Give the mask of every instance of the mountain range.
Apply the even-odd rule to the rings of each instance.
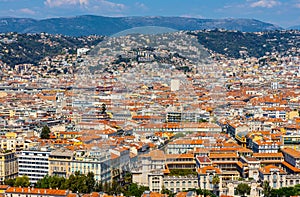
[[[39,20],[28,18],[0,18],[0,32],[3,33],[11,32],[24,33],[38,33],[43,32],[51,34],[61,34],[71,36],[100,35],[110,36],[124,30],[137,27],[148,26],[155,26],[171,28],[177,30],[188,30],[219,29],[236,30],[246,32],[251,32],[275,30],[281,30],[281,27],[268,23],[253,19],[201,19],[197,18],[175,17],[109,17],[90,15],[84,15],[82,16],[64,18],[52,18]]]

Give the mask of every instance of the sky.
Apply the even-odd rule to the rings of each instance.
[[[41,19],[57,17],[71,17],[81,15],[95,15],[119,17],[126,16],[177,16],[199,18],[208,18],[212,19],[229,18],[249,18],[271,23],[285,28],[296,25],[300,25],[300,0],[0,0],[0,17],[24,17],[28,18]]]

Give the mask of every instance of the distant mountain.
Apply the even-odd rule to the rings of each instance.
[[[35,33],[44,32],[52,34],[60,34],[72,36],[80,36],[96,34],[97,35],[112,35],[130,28],[145,26],[157,26],[170,28],[178,30],[192,30],[213,29],[217,28],[231,30],[237,30],[245,32],[265,31],[272,30],[278,30],[283,28],[271,24],[252,19],[203,19],[179,17],[108,17],[88,15],[80,16],[68,18],[55,18],[40,20],[36,20],[28,18],[0,18],[0,32],[3,33],[9,32],[28,33]]]
[[[300,30],[300,25],[296,25],[298,26],[293,26],[286,29],[293,30]]]
[[[136,27],[122,31],[112,35],[112,37],[117,37],[129,35],[134,34],[138,34],[151,35],[149,34],[155,35],[159,34],[168,33],[176,32],[177,30],[171,28],[155,26],[145,26],[141,27]]]

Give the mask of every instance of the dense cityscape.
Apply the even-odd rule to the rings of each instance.
[[[300,57],[300,32],[295,30],[248,33],[215,29],[215,30],[182,31],[160,34],[133,34],[114,37],[89,36],[78,39],[59,35],[6,33],[1,34],[0,69],[0,149],[0,193],[7,197],[78,196],[132,196],[155,197],[175,196],[180,197],[191,196],[300,196],[300,190]],[[44,51],[28,51],[21,40],[30,40],[37,38]],[[240,40],[255,37],[256,48]],[[231,38],[245,44],[238,47],[232,44]],[[25,56],[30,56],[30,52],[37,58],[24,61]],[[220,47],[214,37],[224,39]],[[23,46],[18,50],[13,46]]]

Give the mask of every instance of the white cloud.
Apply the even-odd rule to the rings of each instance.
[[[144,9],[148,9],[148,8],[144,3],[136,2],[135,5],[137,8]]]
[[[28,8],[23,8],[19,10],[20,12],[24,14],[35,15],[36,13],[36,12]]]
[[[281,2],[274,0],[261,0],[254,2],[249,5],[252,7],[258,7],[271,8],[275,6],[281,5]]]
[[[58,7],[65,8],[63,7],[70,6],[78,6],[89,11],[108,11],[119,12],[125,9],[125,5],[123,4],[116,3],[106,0],[45,0],[44,3],[47,6],[51,8]]]
[[[103,0],[97,0],[99,1],[94,1],[94,4],[99,4],[100,6],[101,8],[101,6],[105,8],[120,10],[121,10],[125,9],[125,5],[123,4],[114,3],[109,1]]]
[[[80,6],[88,4],[88,0],[47,0],[43,3],[46,3],[44,4],[50,7],[60,7],[68,5],[82,5]]]
[[[205,17],[201,15],[197,15],[196,13],[196,15],[190,14],[182,14],[184,15],[180,15],[180,17],[191,18],[195,18],[204,19]]]

